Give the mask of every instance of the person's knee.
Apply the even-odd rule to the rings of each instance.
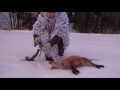
[[[54,46],[54,45],[59,43],[60,42],[62,38],[57,35],[56,35],[48,42],[52,45],[50,46]]]

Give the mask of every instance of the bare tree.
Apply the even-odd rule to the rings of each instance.
[[[3,23],[9,26],[10,28],[11,26],[10,22],[8,18],[9,17],[6,17],[1,11],[0,14],[5,18],[7,22],[0,22],[1,23]]]

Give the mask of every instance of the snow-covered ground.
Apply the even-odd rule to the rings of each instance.
[[[43,52],[41,57],[37,56],[35,59],[35,61],[24,61],[25,57],[27,56],[31,56],[37,52],[35,51],[39,48],[33,46],[33,42],[32,31],[17,31],[19,30],[13,31],[6,31],[0,30],[0,78],[120,78],[120,35],[94,34],[71,33],[70,34],[70,45],[66,51],[65,50],[64,58],[65,58],[72,55],[77,55],[89,58],[99,60],[97,61],[93,60],[92,62],[96,63],[97,64],[101,64],[105,66],[105,68],[98,69],[94,67],[90,67],[86,66],[87,67],[76,68],[81,72],[77,75],[75,75],[69,70],[61,70],[57,69],[55,70],[51,70],[51,65],[46,61]]]

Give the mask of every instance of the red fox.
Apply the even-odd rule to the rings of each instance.
[[[95,66],[97,68],[105,67],[102,65],[95,64],[90,61],[90,59],[84,57],[76,56],[71,56],[67,58],[66,59],[57,61],[53,61],[49,62],[52,66],[51,70],[52,69],[59,69],[68,70],[72,70],[73,73],[77,75],[79,72],[76,68],[83,66]]]

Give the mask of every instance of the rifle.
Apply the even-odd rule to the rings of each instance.
[[[34,54],[31,58],[27,56],[26,57],[25,59],[28,61],[34,61],[34,59],[38,54],[40,51],[40,55],[38,56],[41,56],[42,50],[41,49],[42,45],[40,41],[39,44],[39,48],[36,53],[37,54]]]

